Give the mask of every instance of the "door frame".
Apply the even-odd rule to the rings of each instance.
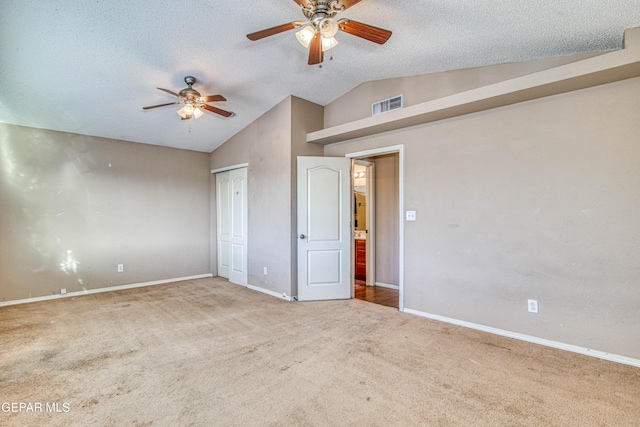
[[[399,307],[399,311],[404,311],[404,144],[390,146],[344,154],[344,156],[353,160],[366,158],[386,154],[393,154],[398,153],[399,183],[398,194],[399,210],[398,223],[399,240],[398,267]],[[353,290],[353,282],[352,287]]]
[[[365,196],[366,204],[366,221],[367,227],[366,250],[366,286],[375,286],[375,244],[376,240],[375,227],[375,162],[372,162],[359,159],[352,159],[352,170],[354,170],[354,165],[359,165],[366,168],[366,176],[365,180],[366,184]],[[355,238],[352,249],[352,257],[355,257]],[[352,179],[352,192],[355,191],[353,183],[355,179]],[[355,297],[355,288],[352,291],[352,297]],[[355,265],[353,270],[355,273]]]

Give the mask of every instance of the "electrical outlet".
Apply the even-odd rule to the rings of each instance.
[[[65,295],[67,291],[66,292],[66,288],[62,288],[60,291],[61,296],[62,295]]]
[[[528,302],[528,312],[534,313],[538,313],[538,301],[536,300],[529,299]]]
[[[124,271],[124,267],[123,264],[118,264],[117,267],[117,272],[121,273],[122,272]]]
[[[267,267],[263,267],[263,274],[265,275],[269,274],[268,273]]]

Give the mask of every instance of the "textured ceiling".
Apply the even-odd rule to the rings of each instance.
[[[382,47],[345,33],[337,34],[340,44],[325,55],[323,67],[307,65],[307,52],[297,41],[293,30],[254,42],[247,40],[246,33],[305,18],[293,0],[250,1],[50,0],[0,1],[0,122],[200,151],[210,152],[290,94],[324,105],[366,81],[578,53],[620,49],[624,29],[640,26],[640,0],[416,0],[412,1],[364,0],[338,15],[394,31],[392,38]],[[155,88],[160,86],[176,92],[185,87],[183,77],[191,74],[199,80],[194,87],[203,95],[222,94],[228,101],[211,105],[236,112],[236,117],[224,118],[207,112],[199,120],[181,121],[174,106],[145,111],[141,107],[170,102],[176,99]]]

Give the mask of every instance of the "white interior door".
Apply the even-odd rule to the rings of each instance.
[[[351,160],[346,158],[318,157],[298,157],[297,174],[297,205],[298,225],[297,229],[298,281],[298,299],[302,301],[335,299],[347,299],[351,297]]]
[[[218,268],[218,276],[226,278],[231,282],[247,286],[247,220],[248,216],[247,207],[247,167],[216,173],[217,238]]]
[[[216,195],[217,217],[217,269],[219,277],[229,278],[229,260],[230,254],[229,221],[230,206],[229,205],[230,191],[229,172],[216,173]]]
[[[229,281],[246,286],[247,284],[247,221],[248,217],[247,202],[247,168],[242,168],[229,171],[230,191],[230,248]]]

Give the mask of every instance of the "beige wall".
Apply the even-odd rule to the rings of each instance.
[[[487,67],[472,68],[400,78],[385,79],[367,82],[362,84],[335,100],[325,107],[324,117],[325,127],[331,127],[361,119],[371,117],[371,104],[375,102],[402,94],[405,108],[414,105],[469,90],[481,87],[570,63],[598,55],[592,53],[563,57],[546,58],[537,60],[503,64]]]
[[[296,97],[291,97],[292,102],[291,155],[291,192],[292,196],[291,205],[291,219],[292,217],[291,230],[292,244],[291,269],[293,280],[292,295],[297,295],[297,222],[297,156],[323,156],[324,151],[323,147],[313,144],[307,144],[306,139],[307,133],[319,130],[323,128],[323,117],[324,107]]]
[[[322,127],[322,107],[294,97],[288,97],[210,154],[210,165],[212,170],[248,162],[248,284],[279,294],[296,295],[297,291],[295,269],[295,215],[294,211],[295,177],[295,156],[314,152],[322,156],[323,148],[306,144],[306,133]],[[268,275],[263,274],[263,267],[267,267]]]
[[[209,183],[208,154],[10,125],[0,123],[0,302],[56,294],[64,287],[69,292],[184,277],[209,273]],[[124,273],[117,273],[117,266],[124,263]]]
[[[326,155],[334,156],[373,148],[405,144],[405,210],[417,210],[417,221],[405,223],[405,306],[413,310],[640,359],[640,340],[636,331],[640,321],[640,195],[637,187],[640,180],[640,78],[636,78],[477,113],[324,147]],[[540,314],[527,313],[527,299],[539,300]],[[357,95],[351,108],[364,101]]]

